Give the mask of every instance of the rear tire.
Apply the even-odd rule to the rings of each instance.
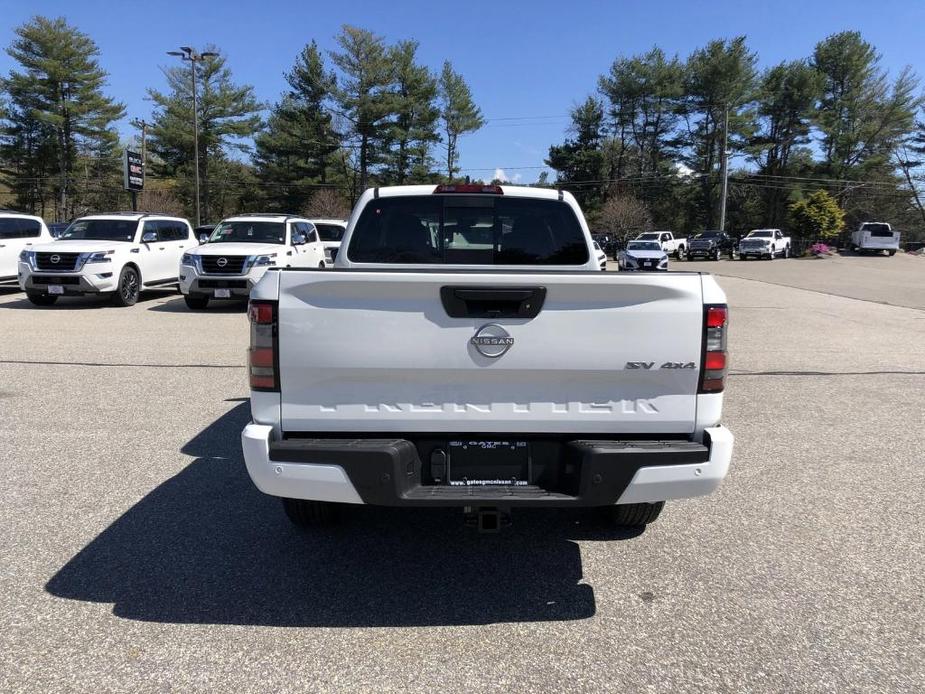
[[[40,306],[49,306],[54,304],[57,300],[58,296],[44,294],[33,292],[26,292],[26,297],[33,305]]]
[[[319,501],[283,498],[282,503],[287,518],[295,525],[302,528],[325,527],[333,525],[338,521],[340,514],[340,504]]]
[[[116,291],[113,297],[113,303],[118,306],[127,307],[134,305],[138,300],[140,292],[141,280],[140,276],[137,270],[130,266],[126,266],[121,271]]]
[[[790,246],[786,246],[784,250],[783,258],[788,260],[791,256]]]
[[[654,522],[659,516],[664,506],[665,501],[651,503],[644,503],[622,504],[609,507],[610,519],[611,523],[619,527],[629,527],[633,528],[643,527]]]
[[[896,251],[894,250],[889,250],[888,253],[889,256],[891,257],[895,255]]]
[[[209,301],[209,296],[185,295],[184,298],[187,307],[194,310],[203,310],[207,308]]]

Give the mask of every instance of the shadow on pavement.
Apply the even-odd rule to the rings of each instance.
[[[58,310],[80,310],[122,307],[115,307],[110,296],[106,295],[62,296],[53,304],[49,306],[37,306],[31,303],[21,291],[17,289],[22,298],[18,300],[0,304],[0,309],[18,309],[53,311]],[[145,303],[165,296],[166,290],[154,289],[141,292],[136,305],[141,305]],[[3,294],[13,294],[12,290]]]
[[[206,309],[191,309],[186,305],[185,301],[181,296],[170,300],[164,303],[150,306],[148,310],[156,312],[179,313],[239,313],[246,312],[247,308],[247,299],[231,300],[223,300],[211,301]]]
[[[76,600],[113,603],[116,616],[155,622],[347,627],[362,626],[457,625],[523,621],[572,620],[591,617],[596,612],[592,586],[581,584],[582,568],[578,545],[570,539],[625,539],[637,535],[587,526],[586,516],[550,511],[516,512],[513,527],[497,535],[479,535],[463,525],[459,509],[419,510],[351,507],[342,525],[330,530],[302,532],[289,524],[278,500],[260,494],[248,479],[240,451],[239,433],[249,418],[248,403],[241,403],[195,437],[182,451],[198,458],[185,469],[156,488],[83,549],[50,579],[45,588],[54,596]]]

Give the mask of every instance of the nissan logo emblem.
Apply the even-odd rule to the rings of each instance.
[[[220,267],[224,267],[226,266],[228,262],[226,258],[224,257],[220,257],[216,262],[217,266]]]
[[[470,344],[483,356],[490,358],[498,358],[504,355],[514,344],[514,340],[505,329],[496,324],[486,324],[480,328],[470,340]]]
[[[60,256],[56,254],[55,254],[50,257],[50,258],[51,263],[58,264],[60,260]]]

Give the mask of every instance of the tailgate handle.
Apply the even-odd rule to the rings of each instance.
[[[457,318],[534,318],[541,312],[546,295],[546,287],[537,287],[443,286],[440,291],[442,303],[449,317]]]

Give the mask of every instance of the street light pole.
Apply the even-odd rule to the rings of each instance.
[[[725,231],[725,223],[727,202],[728,184],[728,140],[729,112],[728,105],[726,105],[724,115],[724,130],[722,160],[722,182],[721,205],[719,231]]]
[[[194,185],[196,226],[201,225],[200,200],[200,180],[198,134],[198,100],[196,78],[196,63],[212,57],[217,57],[219,53],[211,52],[198,53],[190,47],[181,47],[180,51],[168,51],[168,55],[178,56],[181,60],[190,62],[192,71],[193,120],[194,130]]]

